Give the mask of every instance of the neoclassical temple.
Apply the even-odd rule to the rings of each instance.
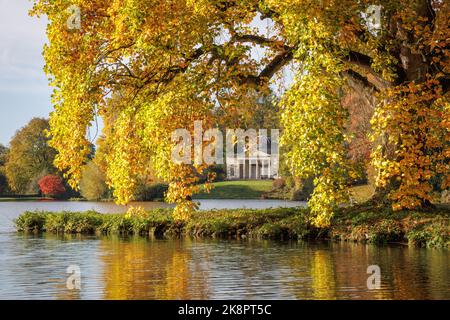
[[[269,154],[258,150],[251,156],[245,153],[242,153],[228,157],[226,157],[226,163],[227,179],[230,180],[255,179],[272,179],[278,177],[278,156]]]

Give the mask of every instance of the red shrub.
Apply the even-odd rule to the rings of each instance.
[[[66,191],[65,187],[64,187],[62,179],[58,176],[52,175],[47,175],[40,179],[38,183],[40,189],[43,194],[47,196],[58,196],[64,194]]]

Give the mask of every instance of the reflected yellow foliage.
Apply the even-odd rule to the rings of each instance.
[[[336,299],[336,282],[335,275],[334,266],[331,254],[329,251],[319,250],[314,253],[311,266],[312,286],[313,291],[311,296],[315,299]]]
[[[112,246],[109,238],[102,241],[102,248],[105,253],[102,258],[104,265],[103,278],[105,282],[104,297],[106,299],[189,299],[194,297],[200,299],[207,297],[207,284],[200,275],[203,272],[190,263],[192,259],[189,241],[176,240],[168,241],[149,240],[144,238],[133,238],[126,241],[114,240]]]

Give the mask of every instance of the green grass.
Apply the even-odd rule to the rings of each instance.
[[[201,237],[256,237],[280,239],[289,238],[302,238],[310,233],[306,217],[306,209],[298,208],[280,208],[276,209],[253,210],[247,209],[200,211],[196,212],[188,222],[174,221],[171,209],[157,209],[147,212],[146,217],[128,217],[123,214],[100,214],[94,211],[82,212],[63,212],[59,213],[45,212],[25,212],[15,220],[16,228],[18,232],[35,233],[46,232],[58,234],[118,234],[129,235],[134,234],[156,236],[176,236],[185,235]]]
[[[244,238],[291,239],[322,239],[383,244],[397,242],[406,243],[412,246],[437,247],[446,248],[450,245],[450,229],[449,225],[450,211],[446,207],[425,211],[407,211],[393,212],[387,208],[341,209],[332,220],[331,226],[324,228],[317,228],[310,224],[308,208],[278,208],[258,210],[246,209],[198,211],[186,222],[173,220],[172,209],[158,209],[147,212],[145,216],[129,217],[123,214],[100,214],[96,212],[63,212],[59,213],[43,212],[25,212],[15,220],[17,232],[46,232],[60,234],[114,234],[170,237],[183,235],[198,237]]]
[[[393,211],[388,208],[381,208],[365,207],[363,205],[341,209],[333,218],[332,225],[329,231],[329,237],[336,240],[376,243],[390,243],[397,242],[404,243],[406,242],[413,246],[430,247],[441,247],[446,248],[450,246],[450,209],[446,206],[438,206],[434,209],[420,210],[411,210]]]
[[[260,199],[264,193],[269,192],[272,188],[272,180],[245,180],[241,181],[225,181],[213,183],[214,187],[209,194],[203,191],[193,197],[196,199]]]

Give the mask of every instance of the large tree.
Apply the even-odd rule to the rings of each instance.
[[[37,186],[38,180],[48,173],[54,173],[56,170],[53,164],[56,155],[56,151],[48,145],[49,139],[46,132],[49,128],[48,120],[40,118],[34,118],[25,126],[17,132],[10,142],[10,149],[7,156],[5,167],[5,171],[11,190],[17,193],[26,194],[31,190],[38,191]]]
[[[76,0],[81,16],[79,29],[69,23],[77,11],[67,12],[66,1],[36,0],[34,13],[47,15],[50,21],[48,28],[49,45],[45,49],[46,69],[55,87],[53,99],[55,110],[51,118],[52,144],[59,152],[56,162],[58,167],[68,171],[73,186],[78,183],[88,149],[85,131],[96,115],[115,120],[108,129],[107,139],[112,142],[107,159],[107,176],[119,201],[128,202],[132,197],[139,175],[146,171],[149,161],[163,179],[171,182],[168,198],[178,204],[175,214],[185,218],[193,207],[189,199],[202,166],[177,165],[170,161],[171,132],[179,127],[193,130],[193,121],[202,119],[208,127],[230,117],[215,117],[219,108],[232,117],[254,106],[255,91],[266,94],[270,85],[283,83],[282,69],[289,65],[294,75],[294,82],[281,98],[283,141],[290,147],[288,157],[292,172],[299,177],[315,176],[315,190],[309,204],[316,224],[327,224],[335,207],[347,199],[347,178],[351,173],[347,155],[347,136],[348,109],[343,106],[341,98],[349,79],[373,91],[379,103],[373,118],[373,159],[377,172],[378,193],[393,202],[394,208],[411,208],[426,205],[431,199],[430,178],[437,176],[442,177],[442,188],[448,188],[449,126],[449,3],[438,0],[367,1],[363,0],[197,0]],[[120,95],[120,103],[111,103],[111,93]],[[260,25],[268,26],[266,32],[260,32]],[[375,8],[375,15],[367,11]]]
[[[87,163],[83,170],[82,177],[80,181],[80,192],[83,197],[88,200],[100,200],[107,196],[108,190],[105,180],[106,180],[105,175],[100,166],[96,164],[95,160]]]

